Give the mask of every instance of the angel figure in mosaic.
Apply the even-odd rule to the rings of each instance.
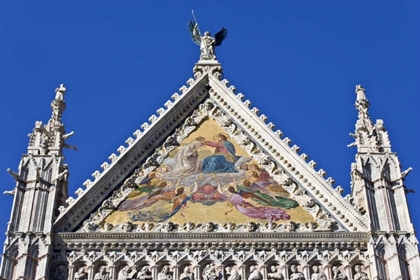
[[[243,180],[242,183],[236,185],[237,189],[243,198],[251,198],[255,202],[263,206],[280,207],[284,209],[289,209],[298,207],[299,205],[295,200],[285,197],[284,196],[283,192],[277,192],[277,186],[279,185],[274,184],[268,185],[260,184],[257,182],[252,183],[248,180]]]
[[[269,221],[287,220],[291,218],[284,210],[278,207],[257,206],[253,204],[248,201],[249,196],[244,197],[237,189],[234,182],[230,184],[224,192],[222,189],[220,183],[218,183],[218,192],[221,194],[223,199],[227,201],[237,210],[243,214],[247,216],[252,218],[265,219]],[[230,213],[229,211],[224,214]]]
[[[164,200],[168,201],[173,199],[174,192],[179,186],[180,180],[176,180],[175,187],[172,182],[163,180],[158,182],[158,185],[152,185],[154,186],[147,185],[143,185],[134,191],[136,193],[128,197],[130,198],[122,202],[118,209],[121,211],[130,210],[141,209],[152,205],[160,200]]]
[[[136,214],[132,213],[128,213],[131,220],[136,221],[163,222],[167,220],[179,212],[179,211],[187,206],[187,202],[191,199],[193,194],[197,191],[198,187],[196,182],[192,185],[195,187],[191,190],[192,186],[190,187],[179,186],[179,179],[175,186],[169,189],[163,190],[158,191],[152,194],[146,199],[135,205],[135,210],[141,210]],[[129,210],[125,208],[121,209]]]
[[[265,170],[259,167],[257,164],[253,163],[247,163],[243,166],[246,168],[246,177],[250,179],[250,181],[254,182],[257,181],[268,181],[271,177],[269,173]]]

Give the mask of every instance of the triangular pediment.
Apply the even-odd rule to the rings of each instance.
[[[250,108],[250,101],[242,102],[243,94],[235,94],[235,86],[228,87],[228,80],[221,80],[221,66],[213,61],[205,63],[198,63],[194,69],[194,79],[190,79],[180,90],[181,94],[174,94],[171,101],[165,103],[166,109],[161,108],[141,128],[134,133],[135,137],[126,140],[127,145],[118,148],[119,156],[114,154],[109,157],[111,161],[103,164],[103,172],[97,171],[93,174],[95,181],[85,181],[86,190],[79,189],[77,198],[68,200],[69,206],[62,210],[55,223],[56,231],[210,231],[226,232],[237,231],[286,231],[366,231],[368,221],[337,190],[333,189],[331,180],[324,179],[324,170],[314,171],[314,161],[307,163],[305,154],[298,155],[298,146],[289,147],[289,138],[283,138],[279,130],[273,132],[274,124],[266,122],[266,116],[260,115],[257,108]],[[223,140],[216,136],[224,135]]]

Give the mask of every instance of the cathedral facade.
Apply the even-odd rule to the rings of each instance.
[[[402,171],[398,157],[393,151],[382,119],[372,123],[368,110],[370,105],[362,86],[356,86],[356,108],[358,113],[352,146],[357,148],[356,160],[351,165],[351,194],[342,197],[342,187],[333,188],[333,180],[311,160],[295,145],[262,114],[222,76],[222,68],[216,58],[213,48],[227,36],[212,38],[209,33],[201,36],[191,23],[191,30],[201,49],[200,59],[193,69],[193,77],[142,125],[105,163],[76,192],[76,198],[68,195],[68,174],[70,167],[64,163],[63,148],[72,148],[66,141],[74,134],[66,132],[61,117],[66,107],[64,85],[60,85],[51,104],[52,116],[46,124],[38,121],[31,133],[27,153],[22,156],[18,171],[8,170],[16,182],[15,188],[9,192],[14,198],[11,219],[7,230],[0,275],[0,279],[114,280],[315,280],[420,279],[420,262],[416,239],[407,204],[404,178],[410,170]]]

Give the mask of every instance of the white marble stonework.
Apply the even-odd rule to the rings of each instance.
[[[66,142],[73,132],[67,133],[60,117],[66,107],[65,99],[66,88],[61,84],[51,104],[52,116],[45,125],[38,121],[30,135],[28,150],[23,156],[17,172],[9,171],[16,183],[15,189],[5,192],[14,196],[11,220],[7,230],[0,275],[0,279],[141,280],[248,280],[331,279],[420,279],[420,263],[414,230],[409,214],[403,180],[410,170],[401,171],[398,156],[391,149],[390,141],[382,120],[371,122],[368,110],[370,105],[364,88],[360,84],[356,88],[356,106],[358,117],[351,147],[356,147],[356,160],[351,165],[352,171],[351,194],[343,198],[341,186],[333,187],[333,178],[324,178],[326,172],[321,169],[315,170],[316,162],[307,160],[308,156],[300,153],[297,145],[289,146],[291,140],[279,130],[247,100],[222,76],[222,66],[215,60],[214,45],[201,45],[201,60],[193,68],[193,75],[179,91],[139,128],[108,158],[76,192],[74,197],[68,195],[68,178],[70,167],[64,164],[63,148],[77,149]],[[212,220],[178,223],[174,221],[137,223],[130,221],[115,223],[106,220],[134,190],[137,185],[142,182],[164,162],[173,151],[205,121],[211,119],[277,182],[281,183],[290,198],[298,202],[313,221],[277,223],[272,221],[261,223],[253,221],[220,223]]]

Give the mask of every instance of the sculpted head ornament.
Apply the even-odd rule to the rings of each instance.
[[[104,229],[107,231],[111,231],[113,229],[113,225],[110,223],[105,223],[104,225]]]
[[[207,232],[211,232],[213,231],[215,226],[214,223],[210,222],[206,222],[204,226],[204,230]]]
[[[173,231],[174,229],[174,224],[171,222],[166,222],[163,227],[163,231],[168,232]]]
[[[256,230],[257,226],[254,222],[247,222],[246,226],[246,230],[249,232],[254,232]]]
[[[123,225],[122,229],[124,229],[122,230],[126,232],[130,232],[134,229],[134,225],[130,222],[125,222]]]

